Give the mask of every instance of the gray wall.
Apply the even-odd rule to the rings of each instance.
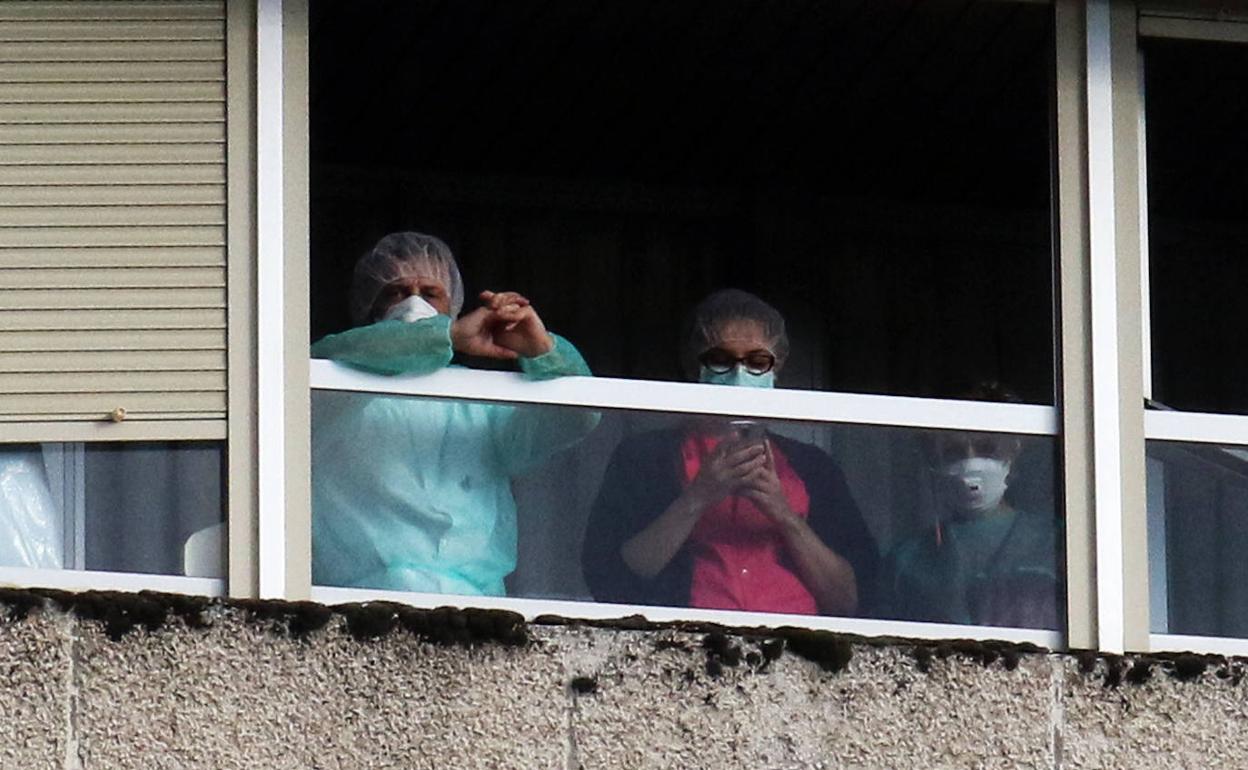
[[[46,607],[0,623],[0,706],[8,736],[0,744],[0,768],[605,768],[660,767],[685,768],[1114,768],[1248,766],[1248,731],[1239,728],[1248,706],[1238,661],[1183,667],[1190,680],[1180,681],[1171,662],[1159,661],[1114,685],[1107,661],[1038,653],[1008,654],[986,663],[977,648],[935,650],[906,643],[849,646],[823,637],[821,649],[853,654],[841,671],[829,671],[789,651],[763,667],[762,637],[711,637],[717,652],[707,652],[705,630],[628,630],[552,625],[531,625],[529,645],[435,646],[399,629],[365,642],[351,637],[341,615],[302,638],[293,638],[235,608],[211,607],[206,628],[189,628],[177,618],[110,639],[101,623]],[[98,602],[88,609],[124,630],[125,609]],[[734,651],[746,658],[714,676],[707,671]]]

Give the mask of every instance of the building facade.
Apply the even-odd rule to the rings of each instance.
[[[851,3],[605,4],[392,3],[6,0],[0,17],[0,580],[21,588],[158,592],[219,599],[179,617],[176,598],[154,599],[162,622],[107,638],[131,600],[11,597],[10,607],[41,606],[2,627],[23,738],[12,745],[12,766],[128,766],[156,754],[173,766],[408,764],[620,766],[1117,766],[1145,751],[1162,767],[1197,764],[1201,745],[1231,765],[1244,750],[1209,725],[1240,711],[1236,660],[1248,647],[1248,603],[1239,556],[1248,463],[1238,290],[1248,233],[1244,190],[1248,9],[1232,3],[1122,1]],[[767,455],[822,457],[819,473],[788,476],[791,512],[817,531],[816,476],[845,486],[824,542],[850,563],[851,609],[785,605],[707,603],[703,570],[713,533],[690,534],[691,574],[669,600],[621,599],[597,588],[596,524],[614,478],[632,493],[667,483],[619,468],[631,440],[729,420],[765,426]],[[510,436],[541,459],[503,472],[439,443],[450,464],[425,495],[431,505],[494,482],[498,516],[489,525],[506,579],[500,590],[434,589],[381,580],[317,584],[317,538],[349,508],[366,522],[347,534],[378,545],[402,536],[368,529],[386,501],[369,490],[330,511],[327,469],[381,467],[407,433],[363,430],[330,444],[329,406],[385,402],[412,414],[527,414],[535,433]],[[354,262],[388,232],[438,234],[457,255],[469,312],[483,291],[519,290],[550,328],[577,345],[596,375],[536,381],[462,353],[436,373],[387,376],[309,356],[309,343],[361,323],[348,314]],[[774,388],[724,388],[699,375],[680,319],[710,291],[731,287],[765,297],[787,328]],[[973,536],[948,496],[949,461],[995,461],[1011,534],[1035,521],[1023,546],[1002,534],[974,567],[948,554]],[[402,625],[415,609],[447,605],[517,613],[529,645],[445,646]],[[546,445],[542,429],[576,420],[588,426],[573,447]],[[836,538],[850,507],[864,529],[859,560]],[[402,450],[421,458],[451,428],[423,429]],[[380,601],[383,633],[359,632],[360,603]],[[449,525],[430,548],[441,556],[474,538]],[[320,618],[314,631],[289,637],[300,611]],[[221,694],[173,695],[186,677]],[[692,484],[697,465],[682,465],[672,489]],[[125,697],[139,698],[129,716],[108,711]],[[776,563],[810,584],[790,553]],[[255,730],[233,710],[257,703]],[[845,652],[834,666],[808,645]]]

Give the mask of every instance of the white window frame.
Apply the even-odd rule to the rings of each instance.
[[[980,639],[1032,644],[1048,649],[1058,649],[1063,646],[1064,634],[1058,631],[919,622],[759,612],[732,611],[598,602],[437,594],[320,586],[313,586],[312,600],[328,604],[379,601],[393,602],[421,608],[437,608],[448,604],[489,609],[503,609],[519,613],[528,620],[551,615],[574,619],[595,620],[613,620],[641,616],[652,622],[703,622],[746,628],[793,626],[862,636],[925,639]]]
[[[576,617],[613,617],[640,612],[656,619],[704,619],[745,625],[792,623],[856,633],[936,638],[963,637],[1028,641],[1050,647],[1096,647],[1109,652],[1148,648],[1147,555],[1133,533],[1144,529],[1133,512],[1142,501],[1144,424],[1151,439],[1158,415],[1140,415],[1143,305],[1138,122],[1123,119],[1139,101],[1135,3],[1104,0],[1053,0],[1056,21],[1055,332],[1058,408],[805,391],[743,392],[694,384],[572,378],[532,384],[510,374],[448,371],[424,378],[386,378],[386,391],[433,397],[750,416],[779,419],[1058,436],[1063,466],[1061,494],[1067,532],[1067,628],[1063,633],[1018,629],[742,613],[569,602],[401,594],[312,587],[310,564],[310,388],[384,391],[366,376],[307,358],[308,308],[307,0],[232,0],[228,5],[229,67],[255,77],[229,77],[230,392],[228,437],[229,541],[228,580],[91,572],[20,570],[0,573],[22,584],[77,588],[155,589],[202,594],[333,601],[384,596],[426,606],[454,602],[510,607],[531,616],[553,611]]]
[[[585,619],[641,613],[655,620],[695,619],[745,625],[790,623],[855,633],[935,638],[964,637],[1032,642],[1055,648],[1093,648],[1113,653],[1170,649],[1248,652],[1248,641],[1150,635],[1144,442],[1156,438],[1215,441],[1248,435],[1248,417],[1144,413],[1142,405],[1147,388],[1147,236],[1138,33],[1165,28],[1176,36],[1227,36],[1227,19],[1189,18],[1183,13],[1142,17],[1134,0],[1054,0],[1057,76],[1054,196],[1056,408],[798,391],[747,394],[693,384],[571,378],[531,384],[509,374],[447,371],[424,377],[374,379],[327,362],[307,360],[307,273],[306,0],[260,0],[257,49],[268,64],[257,68],[256,89],[282,105],[280,116],[257,120],[258,187],[283,194],[257,196],[258,221],[263,221],[256,314],[281,323],[259,326],[259,449],[254,472],[261,481],[258,552],[248,565],[262,575],[260,594],[327,601],[382,599],[424,606],[454,603],[510,608],[531,617],[549,612]],[[427,397],[754,416],[762,418],[1057,435],[1061,449],[1066,545],[1067,627],[1063,633],[886,621],[806,617],[507,598],[465,597],[311,586],[308,444],[310,388],[402,393]]]
[[[259,598],[308,599],[310,591],[310,392],[308,386],[308,251],[307,0],[261,0],[256,8],[256,303],[256,377],[255,472],[254,569],[248,571]]]
[[[141,591],[154,591],[214,597],[225,596],[225,581],[221,579],[188,577],[184,576],[71,569],[45,569],[18,567],[0,567],[0,584],[80,591],[86,590]]]
[[[310,360],[299,365],[301,375],[307,366],[307,388],[516,403],[537,403],[596,408],[726,415],[820,422],[1058,436],[1059,412],[1055,407],[792,390],[762,392],[687,383],[568,377],[536,384],[511,373],[445,370],[426,376],[375,377],[325,361]],[[816,617],[497,597],[475,597],[312,586],[307,569],[300,564],[298,584],[286,583],[287,594],[331,602],[385,599],[429,608],[452,603],[513,609],[530,618],[553,612],[571,617],[602,618],[641,614],[653,620],[697,619],[737,625],[790,624],[868,635],[897,635],[921,638],[962,638],[1001,639],[1057,648],[1066,646],[1066,632],[826,617]],[[310,531],[308,508],[291,505],[274,491],[267,507],[262,493],[260,573],[291,576],[289,537],[281,549],[275,536],[264,533],[297,520],[300,532]],[[261,376],[261,435],[274,442],[290,438],[291,425],[280,409],[290,409],[289,395],[295,388]],[[263,319],[292,316],[287,297],[304,297],[279,279],[261,287],[258,312]],[[291,158],[279,141],[306,143],[306,135],[261,119],[261,169],[264,156]],[[296,25],[306,33],[306,3],[302,0],[260,0],[261,16],[287,17],[285,41],[291,41],[289,14],[304,16]],[[275,479],[292,472],[288,455],[260,450],[260,478]],[[291,270],[290,240],[265,246],[262,238],[261,261],[272,260],[267,269],[274,272],[279,261]],[[279,361],[307,339],[306,326],[302,336],[273,332],[276,346],[267,358]],[[261,221],[266,211],[290,213],[291,207],[272,196],[260,195]],[[259,28],[261,47],[283,42],[276,25]],[[299,404],[299,429],[305,442],[309,429],[305,405]],[[297,468],[300,496],[306,494],[308,468]],[[281,76],[274,64],[257,71],[260,78]],[[304,121],[301,131],[306,131],[306,113],[287,111],[286,117]],[[277,326],[261,321],[261,342]],[[306,81],[293,85],[287,70],[283,86],[306,89]],[[301,542],[296,559],[310,558]],[[265,519],[283,515],[282,524]],[[270,223],[269,233],[283,230]],[[306,250],[302,270],[308,271]]]
[[[326,360],[310,360],[311,388],[319,390],[337,390],[477,401],[540,404],[590,408],[732,416],[765,419],[1057,436],[1057,413],[1055,407],[1035,405],[861,394],[807,390],[727,388],[698,383],[570,376],[544,381],[528,381],[519,373],[448,368],[426,375],[375,376]]]

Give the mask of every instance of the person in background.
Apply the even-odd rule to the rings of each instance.
[[[1021,443],[1015,436],[944,431],[925,436],[924,451],[929,460],[940,516],[932,527],[898,541],[886,558],[880,615],[892,619],[1025,628],[1058,628],[1058,579],[1059,529],[1052,515],[1019,510],[1008,501],[1007,492]],[[965,395],[972,400],[1019,402],[1018,398],[993,382],[977,386]]]
[[[752,422],[699,417],[673,429],[641,434],[626,439],[613,454],[590,516],[582,554],[583,573],[594,597],[599,601],[733,610],[845,615],[856,614],[875,575],[878,553],[838,467],[821,449],[768,432]],[[687,371],[702,383],[771,389],[783,367],[789,346],[783,318],[773,307],[745,291],[725,290],[708,295],[695,309],[683,351]]]
[[[515,406],[337,391],[314,391],[312,409],[312,564],[314,584],[439,593],[501,595],[516,562],[517,522],[509,481],[583,439],[595,427],[600,416],[590,411],[533,406]],[[515,292],[480,292],[481,306],[462,315],[463,283],[452,251],[438,237],[402,231],[385,236],[356,263],[350,291],[350,306],[355,328],[317,341],[311,355],[381,375],[427,374],[449,366],[454,354],[515,361],[529,380],[591,373],[572,343],[548,332],[529,300]]]

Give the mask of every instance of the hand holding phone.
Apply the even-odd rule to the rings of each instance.
[[[766,437],[766,430],[763,424],[753,420],[735,420],[730,423],[737,442],[743,446],[754,444],[762,444],[766,453],[768,467],[774,469],[774,464],[770,444]]]

